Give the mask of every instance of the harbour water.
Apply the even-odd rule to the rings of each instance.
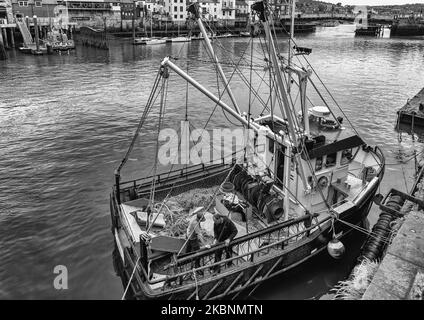
[[[109,194],[113,180],[113,172],[124,155],[143,109],[160,62],[167,55],[177,58],[176,63],[206,86],[217,92],[216,74],[207,60],[206,50],[200,41],[149,47],[131,45],[129,40],[122,39],[112,42],[108,51],[78,46],[71,54],[34,57],[9,51],[10,58],[0,63],[0,299],[120,299],[123,292],[122,284],[114,272],[112,260],[113,243],[109,212]],[[380,193],[384,193],[394,186],[402,191],[412,187],[413,161],[402,164],[402,160],[410,159],[414,149],[421,147],[404,133],[401,145],[394,130],[396,110],[424,86],[424,38],[354,38],[354,25],[341,25],[334,28],[319,28],[316,33],[297,37],[298,45],[312,48],[313,52],[308,58],[366,142],[383,147],[388,165]],[[353,240],[344,259],[337,261],[325,257],[299,269],[295,276],[286,276],[261,287],[253,298],[278,299],[317,299],[349,273],[359,248]],[[149,122],[123,174],[127,177],[137,177],[149,172],[153,163],[155,146],[155,124]],[[166,125],[175,127],[184,115],[186,86],[177,76],[171,74],[168,95]],[[231,56],[235,61],[246,50],[249,38],[223,38],[218,51],[222,61]],[[190,89],[196,98],[188,103],[189,116],[200,124],[205,123],[214,105]],[[67,266],[69,276],[68,290],[56,290],[52,284],[56,275],[52,272],[57,265]],[[232,85],[243,110],[247,112],[248,96],[238,79]],[[210,120],[210,128],[229,125],[221,111]],[[375,219],[375,207],[370,215],[371,224]],[[231,67],[224,65],[225,71],[231,75]],[[260,65],[260,56],[256,54],[255,63]],[[256,49],[261,45],[258,39],[254,39]],[[361,240],[364,236],[356,235],[352,239]],[[280,45],[284,48],[285,39],[281,38]]]

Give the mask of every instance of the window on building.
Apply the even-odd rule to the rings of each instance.
[[[177,19],[178,15],[174,15],[174,19]]]
[[[183,0],[180,0],[180,3],[183,3]]]
[[[35,7],[42,7],[42,2],[40,1],[35,1]]]
[[[180,8],[180,12],[183,12],[184,10],[182,5]]]
[[[216,10],[218,9],[214,8],[214,12],[218,11]]]
[[[178,11],[178,7],[176,6],[174,6],[174,11],[177,12]]]
[[[183,19],[183,15],[180,15],[180,19]]]
[[[19,1],[19,3],[18,3],[20,7],[28,7],[28,1]]]

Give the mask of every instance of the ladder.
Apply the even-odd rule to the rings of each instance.
[[[33,39],[28,28],[28,27],[24,21],[20,19],[17,19],[16,23],[22,35],[24,43],[24,46],[27,47],[32,44],[34,43],[33,40]]]

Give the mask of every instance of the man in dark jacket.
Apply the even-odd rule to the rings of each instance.
[[[226,254],[226,259],[231,258],[232,254],[232,249],[229,245],[230,243],[236,236],[238,231],[236,226],[228,217],[217,214],[214,214],[213,218],[214,222],[214,239],[215,237],[214,243],[225,242],[226,246],[225,250]],[[221,260],[223,249],[215,251],[215,262],[219,262]],[[220,271],[220,266],[214,267],[215,271]],[[228,265],[232,265],[231,261]]]

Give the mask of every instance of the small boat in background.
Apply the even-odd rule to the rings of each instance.
[[[151,39],[146,41],[145,44],[148,45],[153,45],[164,44],[168,41],[167,40],[166,38],[153,38]]]
[[[217,35],[216,38],[226,38],[234,36],[230,33],[224,33],[226,34]]]
[[[171,42],[191,42],[191,37],[185,36],[180,36],[178,37],[173,38],[172,37]]]
[[[243,37],[250,37],[251,36],[250,32],[240,32],[240,36]]]
[[[49,43],[45,44],[48,46],[51,45],[53,51],[66,51],[70,50],[75,49],[75,44],[73,40],[69,40],[65,41]]]
[[[141,37],[139,38],[135,38],[133,42],[134,45],[145,45],[147,41],[151,40],[153,38],[147,37]]]

